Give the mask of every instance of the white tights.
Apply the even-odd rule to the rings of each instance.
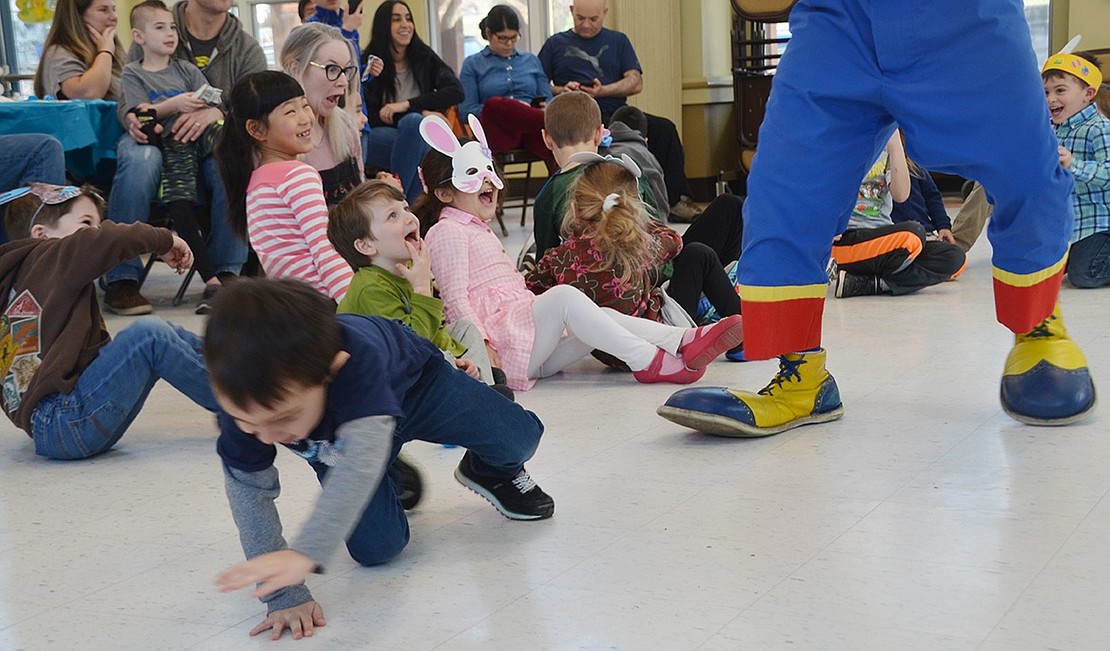
[[[536,332],[528,368],[528,378],[543,378],[557,373],[596,349],[606,352],[622,360],[635,372],[648,367],[660,348],[677,355],[685,329],[625,315],[609,308],[601,308],[571,285],[559,285],[549,289],[535,299],[533,306]]]

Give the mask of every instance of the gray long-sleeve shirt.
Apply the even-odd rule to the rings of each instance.
[[[274,502],[280,493],[279,473],[274,466],[255,472],[247,472],[224,466],[225,488],[244,552],[248,559],[284,549],[292,549],[312,559],[320,572],[337,549],[350,535],[383,478],[391,452],[396,419],[390,416],[370,416],[343,424],[336,430],[337,452],[333,465],[323,480],[323,490],[303,528],[288,546],[283,536],[281,520]],[[268,612],[294,607],[313,599],[306,585],[300,584],[280,589],[262,599],[268,606]]]

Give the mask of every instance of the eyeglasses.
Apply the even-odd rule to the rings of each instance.
[[[358,70],[357,66],[351,66],[343,67],[336,64],[327,64],[325,65],[310,61],[309,65],[323,70],[328,81],[336,81],[343,74],[348,80],[352,79]]]
[[[503,36],[498,34],[494,34],[494,36],[500,44],[505,45],[509,45],[517,43],[519,41],[520,37],[519,33],[511,36]]]

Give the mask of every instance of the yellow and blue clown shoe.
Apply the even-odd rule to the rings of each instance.
[[[1049,426],[1070,424],[1083,418],[1094,409],[1096,402],[1095,391],[1083,353],[1067,333],[1058,305],[1052,314],[1026,334],[1017,335],[1015,344],[1007,358],[1001,384],[1001,400],[1004,411],[1018,421],[1029,424]]]
[[[719,387],[699,387],[684,389],[673,394],[657,411],[660,416],[672,422],[710,434],[732,437],[760,437],[776,434],[798,426],[836,420],[844,414],[836,380],[825,370],[826,350],[810,353],[793,353],[779,357],[779,371],[769,384],[757,393]]]

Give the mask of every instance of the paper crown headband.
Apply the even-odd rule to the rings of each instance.
[[[461,145],[446,121],[434,114],[425,117],[420,124],[419,130],[424,140],[433,148],[451,158],[453,170],[452,183],[459,191],[470,193],[478,192],[487,178],[498,189],[503,188],[503,183],[494,171],[491,151],[488,145],[484,131],[478,119],[473,115],[468,116],[468,122],[476,140]],[[423,174],[421,170],[421,179],[423,183]]]
[[[1059,71],[1070,74],[1080,79],[1088,85],[1097,89],[1102,82],[1103,76],[1099,68],[1081,57],[1071,54],[1079,42],[1082,36],[1077,35],[1065,45],[1061,51],[1049,57],[1042,68],[1042,74],[1051,71]]]

